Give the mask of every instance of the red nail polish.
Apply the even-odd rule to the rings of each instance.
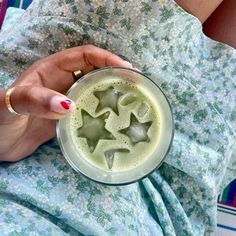
[[[71,102],[70,100],[63,100],[65,101],[61,101],[60,103],[63,108],[67,110],[70,108]]]

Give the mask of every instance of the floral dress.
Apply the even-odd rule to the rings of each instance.
[[[17,163],[0,163],[0,235],[22,236],[33,235],[53,236],[70,235],[138,235],[142,236],[157,235],[173,236],[198,235],[212,235],[216,225],[216,207],[217,195],[226,184],[235,177],[236,169],[236,52],[233,48],[209,39],[203,35],[200,22],[182,9],[173,0],[116,0],[35,0],[11,30],[0,34],[0,85],[5,88],[23,71],[36,60],[63,49],[89,43],[109,50],[123,57],[144,72],[164,90],[172,106],[175,124],[175,133],[172,147],[162,166],[146,178],[132,185],[113,187],[94,183],[73,170],[62,155],[56,140],[48,142],[39,147],[32,156]]]

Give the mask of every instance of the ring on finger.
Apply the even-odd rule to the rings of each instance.
[[[11,99],[11,95],[12,93],[15,89],[15,87],[11,87],[13,88],[9,88],[6,92],[5,99],[5,103],[8,110],[11,114],[18,115],[22,115],[20,114],[14,110],[13,106],[12,108]]]
[[[75,79],[76,80],[80,78],[84,75],[82,71],[80,70],[75,71],[73,72],[73,76]]]

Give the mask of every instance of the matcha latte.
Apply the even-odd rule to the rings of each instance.
[[[168,150],[172,140],[173,134],[173,122],[170,107],[162,91],[150,80],[139,72],[129,69],[113,67],[94,71],[84,76],[77,82],[72,87],[68,93],[68,97],[76,102],[76,111],[72,114],[58,122],[57,127],[57,132],[60,145],[63,152],[66,158],[73,168],[88,177],[99,182],[109,184],[124,184],[132,182],[144,177],[160,165]]]

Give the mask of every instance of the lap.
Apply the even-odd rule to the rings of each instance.
[[[12,33],[4,36],[0,41],[1,56],[0,60],[1,68],[0,74],[11,81],[30,64],[42,57],[68,47],[90,43],[106,48],[128,59],[152,78],[166,93],[171,103],[175,120],[175,136],[172,148],[165,162],[160,169],[139,183],[120,187],[110,187],[93,183],[71,169],[64,159],[56,143],[52,142],[45,144],[29,158],[15,164],[5,164],[0,166],[0,191],[6,195],[13,194],[17,199],[26,201],[50,215],[47,219],[51,222],[58,220],[77,232],[100,235],[119,233],[149,235],[158,235],[162,233],[166,235],[201,235],[214,229],[217,192],[224,176],[227,166],[230,161],[233,136],[229,123],[234,127],[234,120],[229,119],[233,111],[231,95],[222,101],[221,93],[235,94],[232,88],[233,80],[219,79],[219,73],[234,73],[232,63],[236,55],[227,47],[205,39],[197,22],[180,9],[172,2],[143,2],[134,7],[132,1],[124,3],[113,1],[103,5],[96,5],[96,2],[80,1],[46,1],[36,0],[22,18],[21,25],[17,26]],[[214,64],[227,61],[226,67],[220,69]]]
[[[41,221],[45,223],[54,233],[58,231],[63,235],[64,231],[82,233],[86,235],[108,235],[116,233],[151,235],[151,231],[161,233],[161,229],[149,213],[146,204],[146,200],[141,197],[143,193],[139,184],[133,184],[128,186],[118,187],[112,187],[94,183],[81,175],[72,170],[59,151],[57,145],[53,142],[49,142],[38,149],[38,150],[33,156],[14,164],[2,164],[0,167],[1,178],[0,182],[1,190],[2,212],[0,222],[8,228],[9,224],[5,221],[8,216],[6,209],[11,209],[9,212],[12,223],[18,222],[18,228],[24,231],[24,227],[28,227],[31,222],[40,222],[27,232],[39,232],[45,230],[42,226]],[[25,215],[24,222],[20,219]],[[16,208],[16,214],[11,210]],[[23,216],[17,212],[22,212]]]

